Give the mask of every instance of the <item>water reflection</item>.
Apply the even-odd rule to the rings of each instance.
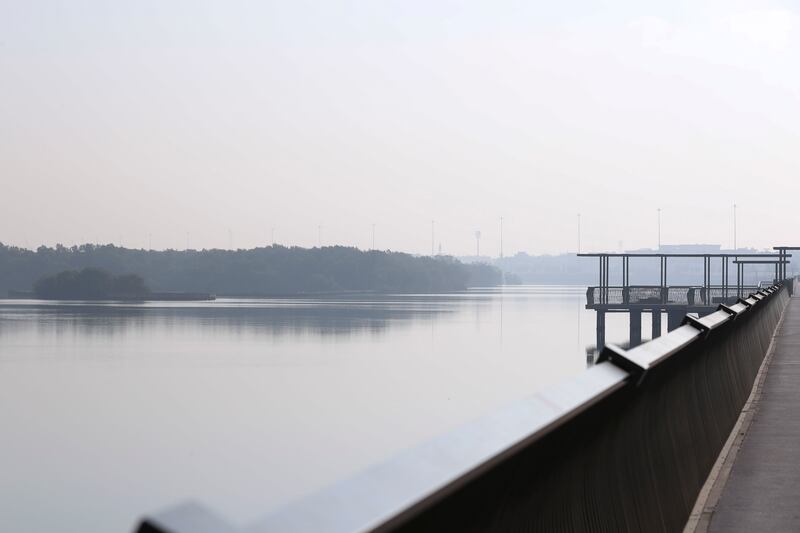
[[[245,522],[284,502],[332,482],[370,464],[582,370],[586,363],[584,347],[594,339],[594,313],[585,309],[584,287],[518,287],[440,295],[349,296],[129,304],[0,301],[0,426],[5,429],[0,448],[0,531],[17,531],[22,523],[31,531],[77,530],[128,531],[140,513],[187,499],[203,500],[236,522]],[[609,320],[607,338],[614,339],[616,323]]]
[[[115,304],[57,305],[24,304],[0,305],[0,336],[11,330],[17,333],[26,328],[32,328],[36,335],[63,335],[74,329],[76,335],[91,335],[110,336],[131,334],[131,330],[145,331],[154,328],[164,331],[201,328],[210,333],[223,331],[231,335],[251,334],[277,337],[289,335],[337,336],[359,334],[381,335],[389,326],[402,327],[419,320],[435,320],[437,315],[454,312],[455,308],[441,302],[434,304],[427,302],[356,302],[308,301],[286,302],[225,301],[216,305],[200,306],[132,306]]]

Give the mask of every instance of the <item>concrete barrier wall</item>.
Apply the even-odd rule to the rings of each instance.
[[[506,531],[510,530],[541,531],[675,532],[683,529],[699,492],[746,402],[788,298],[784,289],[775,296],[699,338],[646,371],[639,382],[623,388],[557,430],[418,515],[396,529],[404,531]]]
[[[436,531],[520,531],[675,532],[683,528],[699,492],[741,411],[789,298],[785,286],[775,286],[700,319],[687,318],[684,325],[666,335],[628,351],[608,346],[601,355],[601,362],[579,376],[446,435],[243,527],[231,527],[225,531],[271,532]],[[187,533],[189,520],[198,529],[206,512],[208,520],[216,520],[208,510],[179,507],[143,521],[140,531]]]

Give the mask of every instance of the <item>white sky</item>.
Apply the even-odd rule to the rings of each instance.
[[[787,2],[664,2],[390,1],[197,1],[0,1],[0,241],[21,245],[109,241],[133,246],[175,247],[198,247],[228,247],[230,230],[237,248],[269,243],[272,226],[279,243],[316,246],[320,224],[324,242],[370,247],[373,222],[378,247],[429,254],[432,218],[444,253],[473,254],[475,229],[482,230],[481,252],[496,255],[499,250],[499,217],[504,217],[504,253],[575,251],[577,214],[582,212],[583,250],[634,248],[656,244],[656,208],[662,207],[662,241],[732,244],[732,203],[739,204],[739,245],[798,244],[800,176],[800,14]]]

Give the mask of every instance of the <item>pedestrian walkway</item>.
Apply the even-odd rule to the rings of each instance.
[[[732,532],[800,532],[800,297],[793,297],[786,310],[783,323],[776,333],[774,354],[767,371],[760,398],[748,430],[736,455],[733,466],[710,521],[709,531],[713,533]]]

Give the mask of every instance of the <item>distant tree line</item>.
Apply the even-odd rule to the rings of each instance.
[[[33,289],[36,296],[40,298],[51,299],[127,299],[145,297],[150,293],[142,278],[135,274],[125,274],[116,276],[103,269],[87,267],[79,271],[73,270],[66,270],[54,275],[41,278],[34,283]]]
[[[224,296],[291,295],[295,294],[354,291],[397,292],[433,292],[463,290],[468,287],[500,285],[504,280],[499,268],[484,264],[464,264],[451,257],[419,257],[404,253],[377,251],[362,251],[351,247],[335,246],[311,249],[295,247],[273,246],[244,250],[174,250],[158,251],[122,248],[112,245],[95,245],[40,247],[34,251],[0,244],[0,295],[10,290],[31,289],[40,278],[56,275],[64,271],[76,271],[89,267],[103,270],[114,276],[130,273],[139,275],[143,285],[154,291],[206,292]],[[63,274],[65,286],[69,285],[67,278],[78,274]],[[55,290],[45,287],[43,280],[42,290]]]

